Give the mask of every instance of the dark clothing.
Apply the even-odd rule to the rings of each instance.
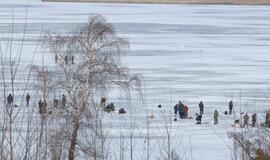
[[[174,107],[174,113],[176,116],[179,110],[179,104],[176,104]]]
[[[219,114],[218,114],[217,110],[215,110],[214,115],[214,124],[218,124],[218,118]]]
[[[232,114],[233,104],[233,102],[231,100],[229,103],[229,114]]]
[[[266,127],[270,128],[270,112],[269,112],[267,113],[266,114]]]
[[[181,102],[179,102],[179,115],[181,119],[184,119],[184,104]]]
[[[62,107],[63,109],[66,108],[66,103],[67,101],[65,95],[62,95]]]
[[[115,107],[113,103],[110,103],[110,104],[106,106],[104,110],[109,113],[109,112],[114,111],[115,111]]]
[[[68,63],[68,57],[66,56],[65,55],[64,59],[66,66]]]
[[[53,101],[53,105],[54,107],[58,107],[58,99],[54,99]]]
[[[27,92],[26,99],[27,107],[29,107],[30,96]]]
[[[256,127],[255,126],[257,119],[255,112],[252,116],[252,127]]]
[[[42,114],[42,100],[39,100],[38,104],[39,108],[39,114]]]
[[[122,107],[119,111],[119,114],[125,114],[126,112]]]
[[[203,115],[197,115],[196,119],[197,123],[195,124],[201,124],[202,116]]]
[[[200,113],[202,115],[204,111],[204,105],[202,101],[199,103]]]
[[[47,102],[45,101],[42,102],[40,99],[39,104],[39,114],[46,114],[46,112]]]
[[[9,105],[12,103],[13,103],[13,97],[10,93],[7,98],[7,101]]]

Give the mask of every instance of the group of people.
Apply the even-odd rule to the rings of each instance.
[[[175,116],[179,113],[179,116],[181,119],[188,118],[188,107],[180,101],[174,107],[174,112]],[[196,124],[201,124],[202,122],[202,116],[204,113],[204,105],[202,101],[200,101],[198,107],[199,105],[199,113],[200,114],[196,113]],[[249,117],[248,113],[245,113],[243,117],[243,123],[242,127],[248,127],[250,117],[249,119]],[[219,121],[218,122],[219,116],[219,112],[216,110],[215,110],[213,115],[214,125],[217,125]],[[257,117],[256,113],[254,113],[251,118],[251,126],[254,127],[256,126],[257,121]],[[269,128],[270,128],[270,110],[266,115],[265,126]],[[234,101],[230,100],[228,110],[229,108],[229,112],[225,111],[224,114],[226,115],[229,114],[227,113],[232,114],[233,108],[233,102]],[[240,123],[240,120],[238,120],[237,123]],[[177,120],[175,117],[175,122]]]
[[[107,105],[106,104],[106,98],[102,97],[101,100],[101,107],[104,111],[109,113],[115,111],[115,106],[113,102],[112,102]],[[123,109],[125,108],[120,108],[118,112],[120,113],[118,114],[124,114],[127,112]]]
[[[9,94],[7,97],[8,106],[9,105],[11,105],[13,103],[14,99],[13,95],[10,93]],[[31,97],[29,93],[28,93],[27,92],[26,99],[26,104],[28,108],[29,106],[30,99]]]
[[[174,114],[177,115],[178,113],[181,119],[185,119],[188,118],[188,107],[185,103],[184,105],[180,100],[174,107]]]
[[[71,62],[71,64],[75,64],[74,61],[74,56],[73,55],[70,57],[69,58],[66,54],[64,57],[64,62],[66,65],[70,63],[68,62]],[[55,58],[55,63],[58,63],[59,59],[58,55],[56,53]]]

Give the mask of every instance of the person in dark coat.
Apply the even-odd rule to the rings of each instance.
[[[30,97],[29,93],[27,93],[26,98],[27,107],[29,107]]]
[[[12,102],[13,104],[13,97],[10,93],[7,98],[7,101],[10,106]]]
[[[217,110],[215,110],[214,115],[214,125],[218,124],[218,117],[219,115]]]
[[[252,127],[256,127],[255,126],[257,119],[256,113],[255,112],[252,116]]]
[[[39,108],[39,114],[42,114],[42,100],[39,100],[38,104]]]
[[[58,99],[54,98],[53,103],[53,105],[56,109],[58,106]]]
[[[196,122],[197,120],[196,124],[201,124],[202,117],[201,113],[200,116],[197,112],[196,115]]]
[[[41,110],[42,114],[46,114],[47,103],[46,100],[42,102],[42,112]]]
[[[180,100],[179,102],[179,115],[181,119],[184,119],[184,105]]]
[[[229,114],[232,114],[233,104],[232,99],[229,103]]]
[[[200,111],[200,115],[202,115],[204,111],[204,105],[202,101],[200,101],[199,106]]]
[[[68,57],[66,56],[65,55],[64,59],[66,66],[68,63]]]
[[[74,64],[74,56],[72,54],[71,59],[72,64]]]
[[[174,107],[174,113],[176,116],[179,110],[179,104],[176,104]]]
[[[270,112],[267,112],[266,115],[266,127],[270,128]]]
[[[66,107],[66,101],[67,103],[66,96],[64,95],[62,95],[62,108],[65,109]]]

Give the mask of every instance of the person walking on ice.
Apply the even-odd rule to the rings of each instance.
[[[26,97],[26,101],[27,107],[29,107],[30,97],[29,93],[27,93]]]
[[[11,105],[13,102],[13,96],[10,94],[12,93],[10,93],[7,98],[8,105]]]
[[[256,113],[255,112],[252,116],[252,127],[256,127],[255,126],[257,119]]]
[[[232,100],[230,100],[229,105],[229,114],[232,114],[233,104]]]
[[[200,101],[199,106],[200,111],[200,115],[202,115],[204,111],[204,105],[202,101]]]
[[[214,115],[214,125],[218,124],[218,117],[219,115],[217,110],[215,110]]]

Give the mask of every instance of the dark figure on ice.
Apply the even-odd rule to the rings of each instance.
[[[56,53],[55,58],[55,63],[58,63],[58,55]]]
[[[243,116],[244,123],[243,127],[248,127],[248,123],[249,117],[247,113]]]
[[[218,124],[218,117],[219,115],[217,110],[215,110],[214,115],[214,125]]]
[[[257,119],[256,113],[255,112],[252,116],[252,127],[256,127],[255,126]]]
[[[66,96],[64,95],[62,95],[62,108],[65,109],[66,107],[66,101],[67,103]]]
[[[158,108],[162,108],[162,105],[160,104],[159,103]]]
[[[184,105],[184,118],[188,118],[188,106],[186,105]]]
[[[39,114],[41,114],[42,110],[42,100],[39,100],[38,104],[39,108]]]
[[[29,93],[27,93],[26,97],[26,101],[27,107],[29,107],[30,97]]]
[[[233,104],[232,99],[229,103],[229,114],[232,114]]]
[[[53,103],[53,105],[56,109],[58,106],[58,99],[54,98]]]
[[[200,111],[200,115],[202,115],[204,111],[204,105],[202,101],[200,101],[199,106]]]
[[[176,116],[179,110],[179,104],[176,104],[174,107],[174,113]]]
[[[180,100],[179,102],[179,115],[181,119],[184,119],[184,105]]]
[[[72,56],[71,59],[72,64],[74,64],[74,56]]]
[[[196,124],[201,124],[202,117],[201,113],[199,116],[198,113],[196,113],[196,122],[197,120]]]
[[[7,98],[7,101],[10,106],[12,102],[13,104],[13,97],[10,93]]]
[[[46,112],[47,102],[45,101],[42,102],[40,99],[39,104],[39,114],[46,114]]]
[[[125,108],[121,108],[119,111],[119,114],[125,114],[127,112],[123,109]]]
[[[64,59],[66,66],[68,63],[68,57],[66,56],[65,55]]]
[[[266,127],[270,128],[270,112],[267,112],[266,115]]]
[[[111,103],[105,107],[104,110],[109,113],[110,112],[115,111],[115,108],[114,103]]]
[[[102,97],[101,100],[101,108],[104,109],[105,109],[106,102],[106,98]]]

